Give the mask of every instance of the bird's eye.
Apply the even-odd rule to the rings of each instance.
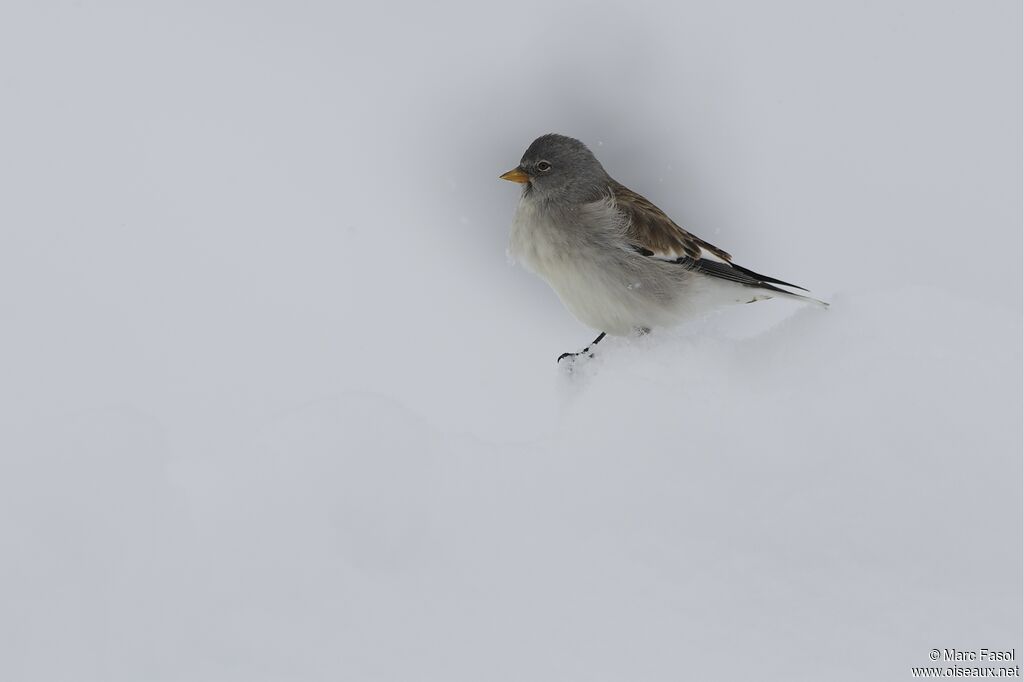
[[[543,172],[548,172],[552,166],[550,162],[542,160],[538,163],[536,167],[538,171]]]

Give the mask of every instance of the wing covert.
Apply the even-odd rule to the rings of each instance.
[[[732,262],[730,254],[688,232],[673,221],[658,207],[641,195],[616,182],[612,187],[613,197],[617,207],[628,219],[627,236],[631,243],[651,252],[651,256],[671,260],[682,257],[688,257],[694,260],[706,259],[728,263]]]

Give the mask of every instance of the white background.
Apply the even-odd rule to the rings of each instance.
[[[1021,656],[1021,224],[1021,4],[1015,0],[891,2],[480,3],[2,2],[0,13],[0,672],[2,680],[906,680],[933,648],[1016,648]],[[834,304],[827,313],[779,300],[746,306],[640,339],[608,339],[595,361],[568,377],[553,361],[596,335],[573,320],[543,282],[506,262],[505,243],[519,188],[498,180],[536,135],[555,130],[587,141],[612,174],[750,268],[807,286]]]

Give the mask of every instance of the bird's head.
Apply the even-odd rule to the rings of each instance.
[[[536,139],[525,152],[518,166],[500,176],[503,179],[524,184],[524,194],[541,200],[569,203],[586,203],[597,199],[606,194],[610,178],[588,147],[578,140],[558,134],[547,134]]]

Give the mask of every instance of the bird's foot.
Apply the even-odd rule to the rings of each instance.
[[[592,351],[592,347],[597,345],[606,335],[603,331],[597,338],[579,352],[571,353],[567,352],[560,355],[556,362],[561,365],[564,359],[568,371],[572,371],[578,359],[582,356],[593,359],[594,355]]]
[[[583,365],[594,357],[594,353],[586,349],[582,351],[570,353],[564,353],[559,356],[556,363],[569,374],[573,374],[578,367]]]
[[[577,352],[570,352],[562,353],[558,358],[556,362],[561,363],[565,361],[571,366],[581,356],[585,356],[589,358],[594,358],[594,353],[590,351],[589,347]]]

